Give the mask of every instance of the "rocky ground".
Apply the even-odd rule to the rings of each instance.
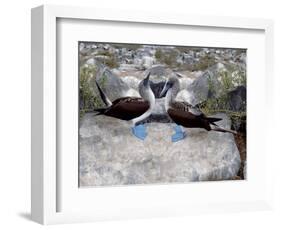
[[[224,180],[232,179],[237,175],[240,165],[240,157],[233,134],[216,132],[212,131],[210,132],[200,129],[186,129],[187,136],[184,140],[174,143],[170,142],[174,124],[170,123],[150,123],[146,124],[148,133],[147,137],[143,142],[132,135],[130,123],[112,118],[99,116],[94,117],[92,113],[88,113],[81,119],[80,130],[80,186],[99,186],[158,183],[181,183],[197,181]],[[217,123],[222,127],[229,128],[231,122],[225,114],[217,114],[216,116],[224,119]]]

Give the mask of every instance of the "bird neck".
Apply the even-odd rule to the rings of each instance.
[[[165,109],[167,112],[169,108],[171,103],[172,103],[172,95],[171,90],[170,88],[167,92],[165,99]]]
[[[149,105],[149,109],[144,113],[140,116],[136,118],[135,117],[132,121],[133,125],[135,125],[139,122],[145,119],[150,116],[155,105],[155,98],[154,94],[151,89],[150,87],[149,90],[145,91],[145,95],[144,96],[142,95],[144,99],[148,101]]]
[[[176,97],[179,90],[178,87],[174,87],[174,86],[168,90],[165,98],[165,107],[166,111],[170,108],[172,103],[174,102]]]

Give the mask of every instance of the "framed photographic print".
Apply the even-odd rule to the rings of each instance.
[[[271,122],[266,111],[261,111],[260,104],[267,104],[269,109],[273,106],[272,91],[273,26],[271,20],[164,14],[153,12],[123,12],[119,11],[57,6],[43,6],[32,9],[32,219],[42,224],[179,215],[220,211],[238,211],[267,209],[271,207],[271,191],[272,181],[270,164],[271,158],[270,147],[267,134],[271,125],[257,125],[261,119],[267,124]]]

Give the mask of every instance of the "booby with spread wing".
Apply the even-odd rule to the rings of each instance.
[[[151,73],[148,73],[146,77],[139,84],[139,92],[142,98],[136,97],[125,97],[119,98],[111,102],[101,88],[97,82],[96,83],[99,92],[102,99],[106,106],[105,108],[98,108],[93,110],[99,113],[94,115],[103,115],[108,116],[127,121],[131,121],[133,126],[132,128],[132,132],[138,139],[144,140],[147,135],[146,129],[145,125],[137,124],[145,119],[150,115],[155,104],[155,97],[150,87],[149,77]]]
[[[180,82],[178,78],[180,75],[176,74],[178,77],[174,76],[174,75],[169,78],[166,82],[160,95],[163,96],[166,92],[165,103],[165,109],[169,116],[177,125],[174,129],[176,133],[172,135],[172,142],[178,141],[184,138],[186,135],[181,126],[188,128],[203,128],[208,131],[230,132],[231,133],[236,134],[236,132],[232,130],[224,129],[218,126],[214,123],[221,120],[221,118],[208,117],[200,111],[200,109],[195,106],[193,106],[186,102],[174,101],[180,89]]]

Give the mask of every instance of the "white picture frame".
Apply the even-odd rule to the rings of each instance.
[[[99,188],[84,189],[83,196],[87,198],[92,191],[99,197],[99,201],[89,201],[90,207],[86,207],[85,200],[81,203],[78,196],[74,197],[77,191],[69,191],[67,186],[63,187],[63,177],[59,177],[60,171],[61,158],[57,156],[59,142],[57,138],[58,117],[57,99],[60,89],[57,83],[57,34],[58,28],[57,24],[60,19],[98,21],[107,23],[120,22],[127,24],[149,25],[156,28],[161,27],[164,31],[166,26],[170,28],[179,27],[183,29],[188,26],[204,29],[212,28],[229,31],[233,30],[256,31],[262,34],[262,38],[259,42],[263,45],[260,59],[263,72],[259,74],[265,84],[259,85],[250,80],[247,87],[252,88],[250,96],[255,98],[255,89],[262,89],[259,96],[267,105],[267,109],[272,109],[274,104],[272,88],[273,82],[273,25],[272,20],[206,16],[178,15],[155,12],[120,11],[73,7],[45,5],[32,9],[32,166],[31,211],[33,220],[42,224],[51,224],[116,219],[136,218],[193,214],[198,213],[255,210],[264,210],[272,207],[272,170],[270,166],[272,158],[267,134],[270,126],[260,127],[261,134],[255,132],[254,122],[255,116],[247,118],[253,120],[249,125],[249,145],[252,149],[254,137],[257,141],[256,149],[266,152],[265,156],[255,159],[255,155],[248,160],[256,161],[258,166],[248,167],[248,180],[239,182],[227,182],[223,184],[219,182],[208,182],[193,184],[130,186],[131,187],[114,187],[103,190]],[[242,195],[235,198],[228,198],[223,196],[212,199],[207,196],[199,202],[200,197],[207,188],[212,194],[220,190],[225,192],[236,191],[241,191]],[[253,176],[262,167],[265,173],[259,180],[252,180]],[[72,175],[76,175],[76,168],[70,167],[65,167]],[[128,202],[125,206],[111,198],[115,194],[119,201]],[[61,209],[60,200],[67,202],[66,209]],[[173,196],[182,197],[195,196],[187,200],[173,198]],[[268,125],[270,121],[264,111],[260,116],[265,118]],[[147,199],[159,196],[154,203]],[[171,197],[165,204],[161,203],[167,196]],[[102,208],[104,200],[108,203]],[[253,195],[254,189],[260,189]],[[137,195],[140,202],[134,200]],[[268,141],[261,142],[262,137]],[[153,42],[155,37],[147,41]],[[72,179],[71,186],[75,183]],[[96,207],[90,206],[96,203]]]

